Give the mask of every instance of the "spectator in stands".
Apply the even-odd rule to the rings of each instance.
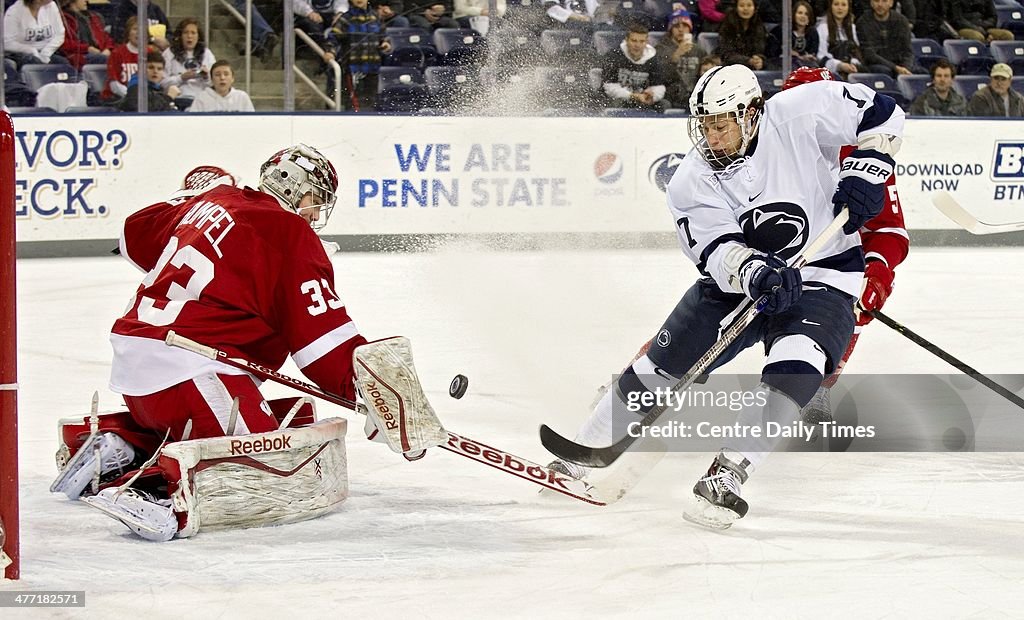
[[[686,10],[677,10],[670,15],[668,33],[661,40],[656,48],[657,57],[665,73],[666,90],[665,99],[669,107],[686,108],[694,85],[698,76],[698,71],[703,52],[699,46],[695,44],[692,29],[692,17]]]
[[[439,28],[459,28],[458,24],[452,16],[453,7],[450,0],[439,1],[435,0],[405,0],[404,8],[411,26],[423,28],[429,32]]]
[[[702,19],[702,32],[718,32],[721,24],[725,17],[727,9],[735,4],[731,2],[728,3],[717,0],[698,0],[698,10]]]
[[[402,0],[374,0],[371,4],[376,10],[378,18],[381,22],[382,28],[396,27],[401,28],[411,26],[408,18],[403,14],[404,8]]]
[[[566,27],[587,30],[591,30],[599,6],[597,0],[544,0],[548,17],[556,23],[547,25],[551,27]]]
[[[382,29],[376,11],[368,6],[368,0],[350,0],[350,9],[336,20],[335,25],[327,34],[327,60],[339,59],[348,91],[352,111],[371,111],[375,110],[382,53],[390,52],[390,44],[381,34]],[[328,91],[334,96],[333,72],[328,71]]]
[[[805,0],[796,0],[792,6],[791,51],[791,68],[808,67],[818,67],[817,53],[819,48],[818,32],[814,27],[814,14],[810,3]],[[767,38],[766,51],[769,65],[773,68],[777,69],[781,67],[783,24],[779,24],[772,29]]]
[[[1013,32],[996,27],[998,18],[993,0],[950,0],[947,5],[948,17],[951,24],[957,30],[960,37],[988,43],[994,40],[1014,40]]]
[[[107,83],[101,95],[102,100],[109,101],[124,97],[127,91],[128,83],[138,70],[138,34],[136,17],[129,18],[124,29],[125,41],[115,47],[107,61]],[[152,49],[148,47],[147,52]]]
[[[106,64],[115,44],[106,31],[102,18],[97,14],[88,10],[87,0],[62,0],[62,16],[64,20],[65,36],[61,49],[62,54],[72,66],[79,70],[84,64]]]
[[[871,0],[871,9],[856,21],[857,33],[863,49],[865,68],[869,72],[885,74],[895,78],[900,75],[923,74],[927,71],[916,63],[911,43],[912,29],[910,22],[903,15],[892,10],[894,0]]]
[[[472,18],[484,18],[485,21],[489,20],[489,0],[454,0],[454,9],[453,16],[462,28],[472,28],[474,23],[480,24],[480,22],[474,22]],[[497,17],[502,18],[505,14],[507,9],[506,0],[497,0],[496,6],[497,10]],[[484,34],[489,30],[489,25],[477,29]]]
[[[932,39],[941,43],[948,38],[959,38],[959,34],[948,22],[948,0],[914,0],[916,7],[916,19],[912,19],[914,37]]]
[[[722,64],[722,61],[720,57],[716,55],[708,55],[701,58],[698,73],[698,78],[709,70]]]
[[[824,19],[819,21],[816,28],[819,36],[819,47],[817,55],[821,65],[845,80],[849,74],[861,71],[862,58],[854,20],[849,9],[849,0],[830,0],[829,8]]]
[[[166,49],[171,45],[166,35],[169,30],[169,22],[166,15],[157,2],[149,1],[147,6],[148,30],[150,34],[149,44],[156,46],[161,51]],[[137,18],[137,6],[134,0],[114,0],[118,2],[114,20],[111,26],[111,36],[117,41],[128,40],[125,36],[126,25],[129,18]]]
[[[967,116],[994,117],[1024,117],[1024,97],[1011,88],[1011,82],[1013,75],[1011,67],[1004,63],[996,63],[991,70],[989,85],[978,90],[971,98],[967,107]]]
[[[173,85],[180,87],[182,97],[195,98],[210,85],[209,70],[216,61],[214,55],[205,44],[198,19],[191,17],[186,17],[180,21],[175,29],[170,47],[163,52],[166,65],[166,76],[164,80],[164,88]]]
[[[68,61],[58,53],[65,37],[65,29],[60,10],[53,0],[15,0],[4,13],[4,56],[16,63],[18,70],[27,64],[63,64]]]
[[[175,85],[164,86],[164,74],[165,62],[164,57],[159,51],[151,51],[147,54],[146,67],[146,72],[148,91],[147,107],[149,112],[157,112],[174,111],[178,109],[174,101],[180,94],[180,89]],[[135,74],[130,80],[127,88],[126,97],[118,104],[118,108],[127,112],[138,112],[138,102],[139,74]]]
[[[254,107],[249,96],[246,92],[233,88],[234,80],[233,70],[230,63],[223,59],[213,64],[210,70],[212,85],[197,96],[187,111],[192,112],[255,112]]]
[[[347,0],[292,0],[293,11],[295,15],[295,26],[307,33],[317,44],[323,46],[328,31],[333,27],[338,16],[349,9],[349,4]]]
[[[850,13],[854,16],[854,20],[865,13],[869,8],[869,0],[852,0],[849,7]],[[823,16],[827,14],[831,4],[831,0],[813,0],[813,6],[815,15]]]
[[[252,38],[252,46],[251,53],[259,58],[265,65],[273,59],[273,52],[281,38],[273,30],[257,6],[253,1],[251,10],[252,24],[251,34]],[[246,0],[232,0],[233,6],[244,18],[247,11]]]
[[[648,29],[642,24],[634,24],[629,27],[626,37],[619,47],[605,55],[602,76],[603,89],[610,101],[610,106],[663,111],[666,88],[662,69],[654,47],[648,43]]]
[[[719,47],[717,52],[722,58],[724,64],[743,64],[755,71],[764,70],[766,66],[766,31],[759,15],[754,0],[738,0],[734,8],[728,11],[719,28]]]
[[[940,59],[931,68],[931,83],[926,90],[913,101],[909,114],[921,116],[962,116],[966,114],[967,101],[952,87],[955,75],[955,67],[945,59]]]

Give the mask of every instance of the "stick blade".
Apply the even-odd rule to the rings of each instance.
[[[965,230],[975,235],[983,235],[1013,232],[1024,230],[1024,222],[1014,222],[999,224],[987,223],[979,220],[960,205],[952,195],[945,191],[939,191],[933,197],[932,202],[938,210]]]
[[[939,191],[934,194],[932,200],[935,207],[944,215],[960,227],[973,234],[983,234],[979,232],[978,220],[971,215],[946,191]]]
[[[562,436],[546,425],[541,425],[540,430],[541,443],[547,450],[560,459],[574,463],[582,466],[594,468],[602,468],[610,466],[622,453],[617,444],[605,447],[597,448],[579,444]]]

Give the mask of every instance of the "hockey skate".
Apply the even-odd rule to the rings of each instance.
[[[590,492],[593,488],[591,484],[587,482],[585,478],[590,472],[589,468],[585,467],[558,459],[548,463],[547,468],[557,473],[579,481],[583,483],[585,491]],[[551,497],[562,494],[542,487],[539,492],[540,496]]]
[[[78,499],[96,474],[97,451],[101,465],[99,470],[100,476],[116,471],[125,471],[135,458],[135,449],[115,433],[105,432],[91,435],[68,462],[51,486],[49,491],[65,493],[69,499]]]
[[[716,457],[705,476],[698,480],[693,489],[694,497],[694,505],[683,512],[684,519],[693,523],[714,529],[728,529],[734,521],[745,516],[748,510],[748,503],[740,497],[742,483],[746,481],[749,475],[747,462],[739,454],[735,455],[737,462],[731,459],[723,452]]]
[[[89,505],[120,521],[139,536],[147,540],[161,542],[171,540],[178,531],[178,522],[172,508],[170,499],[158,500],[147,493],[131,488],[121,489],[112,487],[102,490],[95,496],[81,499]]]
[[[804,423],[816,427],[822,423],[828,423],[833,421],[832,407],[830,400],[830,388],[824,386],[820,386],[810,401],[801,411],[801,418]]]

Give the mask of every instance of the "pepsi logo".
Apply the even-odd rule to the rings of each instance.
[[[622,159],[616,154],[607,152],[600,155],[594,162],[594,175],[601,183],[608,184],[612,184],[616,183],[621,179],[624,169]]]

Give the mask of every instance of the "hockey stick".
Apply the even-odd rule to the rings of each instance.
[[[1024,230],[1024,222],[1013,222],[1001,224],[993,224],[980,221],[960,205],[951,194],[945,191],[940,191],[933,195],[932,201],[936,208],[959,226],[974,235],[983,235],[1019,231]]]
[[[589,447],[565,438],[546,425],[541,425],[540,430],[541,441],[545,448],[560,459],[588,467],[609,467],[644,433],[629,434],[611,445],[604,447]],[[768,296],[764,295],[755,302],[747,303],[739,317],[673,387],[673,391],[677,394],[689,388],[735,340],[742,331],[752,323],[767,303]],[[844,208],[819,236],[809,243],[802,254],[793,261],[791,267],[802,268],[831,239],[838,233],[849,217],[848,211]],[[651,426],[669,409],[666,404],[652,408],[639,423],[639,432]]]
[[[589,485],[581,481],[559,473],[541,465],[447,430],[448,442],[438,447],[573,498],[594,505],[603,506],[618,500],[613,494],[607,499],[593,492]],[[327,392],[314,385],[283,374],[275,370],[241,358],[229,357],[226,352],[197,342],[169,331],[164,339],[167,345],[181,348],[245,371],[263,379],[273,381],[365,415],[365,407],[352,400]]]
[[[997,393],[1019,407],[1024,408],[1024,400],[1009,390],[937,346],[881,312],[876,310],[871,314],[878,320],[920,346]]]

